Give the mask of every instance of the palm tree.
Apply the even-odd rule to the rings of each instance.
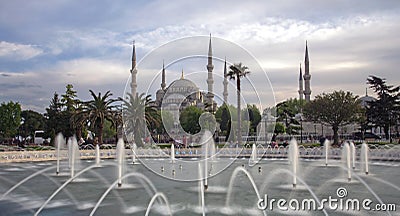
[[[242,141],[241,132],[241,104],[240,96],[241,94],[241,84],[240,80],[243,76],[244,77],[250,73],[247,66],[243,65],[241,64],[243,63],[237,63],[239,64],[234,64],[229,67],[229,72],[225,75],[231,79],[236,80],[237,92],[237,114],[238,118],[237,131],[237,137],[238,143],[240,146]]]
[[[146,125],[157,124],[161,123],[158,117],[157,119],[158,111],[154,103],[151,99],[151,95],[147,95],[146,97],[144,93],[138,95],[132,96],[129,92],[127,98],[123,102],[123,109],[124,129],[126,134],[131,134],[134,136],[134,140],[137,145],[143,144],[141,138],[145,135]]]
[[[122,128],[123,121],[122,116],[122,109],[120,108],[115,110],[114,110],[112,115],[113,117],[112,127],[114,127],[116,134],[115,136],[116,142],[118,141],[120,129]]]
[[[70,123],[73,129],[75,130],[78,141],[82,136],[82,131],[84,128],[87,122],[87,118],[85,113],[83,112],[84,108],[83,104],[81,101],[75,111],[72,115],[70,119]]]
[[[106,119],[112,122],[114,121],[113,116],[113,110],[116,106],[112,104],[118,99],[111,99],[112,94],[109,90],[102,96],[100,92],[96,95],[92,90],[89,90],[93,99],[85,102],[83,102],[84,107],[80,115],[84,116],[84,118],[98,133],[99,144],[102,144],[103,140],[103,129],[104,123]]]

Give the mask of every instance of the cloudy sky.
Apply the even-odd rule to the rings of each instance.
[[[274,1],[179,1],[133,1],[93,0],[81,1],[59,0],[27,1],[16,0],[0,2],[0,102],[13,100],[21,103],[23,108],[44,112],[54,92],[63,93],[67,84],[71,83],[78,92],[78,97],[84,100],[89,98],[89,88],[97,92],[111,90],[115,96],[122,96],[129,76],[132,40],[136,41],[138,60],[142,59],[149,51],[178,38],[212,34],[216,37],[233,42],[250,52],[257,60],[272,84],[277,102],[297,95],[299,65],[304,59],[305,40],[308,40],[309,47],[312,95],[340,89],[351,91],[359,95],[365,95],[366,79],[371,74],[386,78],[389,83],[398,85],[400,81],[399,69],[400,63],[400,4],[399,0],[375,1],[371,0],[293,1],[286,0]],[[258,70],[251,74],[251,80],[256,81],[264,74]],[[254,82],[258,91],[263,91],[265,83]],[[167,77],[168,82],[179,77],[180,71],[176,71],[172,77]],[[216,64],[215,71],[220,70]]]

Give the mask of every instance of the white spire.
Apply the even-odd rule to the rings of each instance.
[[[132,47],[133,45],[132,52],[132,67],[130,71],[131,75],[131,93],[133,97],[135,97],[137,93],[137,84],[136,77],[137,73],[136,62],[136,54],[135,45],[135,41],[133,41]]]
[[[299,96],[299,100],[303,100],[304,91],[303,90],[303,78],[301,64],[300,62],[300,68],[299,83],[299,91],[298,89]]]
[[[166,85],[166,81],[165,72],[164,60],[163,59],[162,74],[162,78],[161,89],[164,90],[165,90]]]
[[[207,81],[208,87],[208,91],[207,96],[208,102],[211,106],[211,110],[213,111],[214,109],[213,104],[214,102],[213,97],[214,99],[213,88],[213,82],[214,84],[213,76],[212,72],[214,67],[212,63],[212,52],[211,37],[211,33],[210,36],[209,44],[208,57],[208,65],[207,63],[208,77]]]
[[[227,68],[226,59],[225,57],[224,68],[224,75],[223,86],[224,88],[223,93],[224,103],[227,104],[228,104],[228,87],[227,72]]]
[[[311,77],[309,70],[309,62],[308,45],[306,40],[305,57],[305,62],[304,60],[305,68],[305,73],[303,77],[304,79],[305,90],[304,91],[305,99],[307,102],[310,101],[311,91],[310,83]]]

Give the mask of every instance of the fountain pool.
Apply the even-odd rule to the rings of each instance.
[[[232,164],[219,173],[208,178],[208,187],[206,191],[198,181],[177,181],[173,179],[184,179],[184,176],[198,176],[200,167],[197,158],[177,159],[173,164],[169,158],[143,159],[147,166],[159,169],[163,167],[166,178],[151,171],[142,164],[132,164],[129,157],[126,157],[122,186],[118,188],[118,162],[113,159],[101,160],[101,166],[96,165],[96,160],[83,160],[75,166],[75,178],[70,183],[65,184],[70,178],[70,170],[67,160],[60,160],[60,174],[55,175],[57,161],[37,162],[11,163],[0,164],[0,215],[65,215],[137,215],[169,215],[169,210],[174,215],[285,215],[289,214],[326,215],[376,215],[376,212],[363,210],[357,211],[335,210],[317,211],[286,211],[277,209],[261,211],[257,206],[259,199],[267,194],[270,199],[296,199],[300,200],[314,198],[321,200],[328,197],[337,198],[337,188],[343,188],[347,189],[347,197],[357,199],[369,199],[374,203],[394,204],[398,211],[381,212],[382,215],[399,215],[400,183],[399,162],[391,161],[382,162],[372,161],[369,165],[369,174],[366,176],[362,163],[357,160],[355,169],[349,169],[352,173],[352,181],[348,183],[347,174],[347,167],[343,166],[339,160],[331,160],[329,166],[325,166],[324,157],[318,160],[299,158],[297,173],[297,188],[292,187],[293,173],[289,161],[284,158],[277,159],[269,158],[261,159],[255,166],[249,166],[248,159],[240,157],[236,159],[220,158],[210,163],[209,169],[213,168],[217,170],[228,162]],[[39,173],[11,191],[12,187],[36,172]],[[63,184],[65,185],[47,204],[43,205]],[[194,163],[180,163],[184,161],[191,161]]]

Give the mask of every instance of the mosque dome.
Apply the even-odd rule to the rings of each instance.
[[[367,95],[364,96],[359,98],[360,102],[362,107],[366,107],[368,106],[368,102],[371,102],[376,100],[375,98]]]
[[[168,88],[169,91],[171,91],[171,90],[175,92],[176,91],[180,92],[190,90],[198,90],[198,88],[195,83],[187,79],[182,78],[177,80],[176,80],[171,83]]]

